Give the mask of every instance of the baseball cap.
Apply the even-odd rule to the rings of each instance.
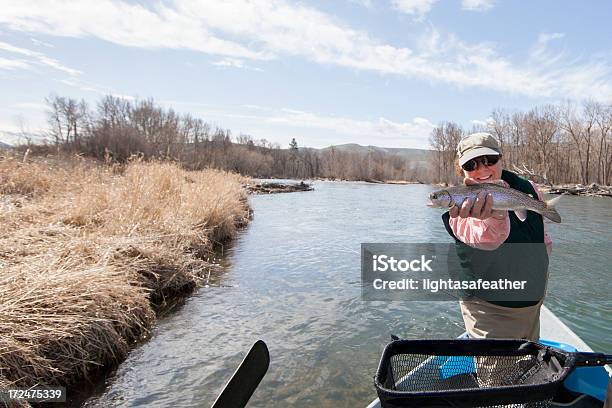
[[[485,155],[501,155],[501,149],[498,141],[494,136],[489,133],[483,132],[478,133],[474,133],[467,136],[460,141],[457,146],[457,155],[459,160],[459,164],[462,166],[470,160]]]

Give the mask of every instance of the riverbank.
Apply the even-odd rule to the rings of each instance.
[[[421,181],[399,180],[375,180],[371,179],[361,180],[352,180],[336,178],[320,178],[304,179],[277,178],[265,179],[266,181],[247,185],[247,189],[254,194],[263,194],[283,192],[310,191],[314,189],[311,182],[318,181],[341,183],[354,183],[377,184],[392,184],[401,185],[424,184],[429,184]]]
[[[188,172],[173,164],[135,162],[125,166],[104,166],[85,159],[60,160],[51,158],[24,160],[5,156],[0,162],[0,386],[67,385],[83,381],[102,368],[116,366],[134,345],[146,338],[158,313],[205,282],[218,267],[213,256],[213,246],[233,238],[240,227],[248,223],[250,213],[243,177],[216,170]]]
[[[327,181],[340,182],[346,182],[353,183],[358,182],[372,184],[397,184],[401,185],[420,184],[428,184],[419,180],[388,180],[366,179],[352,180],[348,179],[330,178],[316,178],[315,180]]]
[[[303,180],[298,183],[274,182],[265,182],[253,184],[247,184],[247,191],[251,194],[267,194],[284,193],[291,192],[312,191],[313,189],[312,184],[305,183]]]
[[[576,184],[544,186],[540,186],[541,191],[551,194],[564,194],[588,196],[612,197],[612,186],[599,185],[595,183],[588,185]]]

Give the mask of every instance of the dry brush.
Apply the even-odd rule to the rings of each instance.
[[[214,265],[211,256],[214,242],[223,242],[233,237],[240,226],[248,222],[249,210],[241,176],[215,170],[185,171],[174,164],[134,162],[120,167],[102,166],[87,160],[36,159],[25,162],[13,157],[0,157],[0,384],[31,386],[36,384],[67,385],[84,379],[99,368],[114,365],[121,361],[132,346],[146,336],[158,310],[162,310],[168,300],[189,292],[200,285]]]

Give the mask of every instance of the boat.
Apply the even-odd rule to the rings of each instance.
[[[599,366],[597,367],[578,367],[565,381],[563,390],[554,400],[551,407],[597,408],[603,408],[612,372],[612,368],[608,366]],[[540,331],[546,335],[546,339],[540,339],[540,343],[548,346],[557,348],[569,352],[579,351],[584,352],[594,352],[591,348],[575,333],[568,327],[551,311],[546,306],[542,306],[540,316]],[[366,408],[381,408],[380,402],[377,398],[369,404]],[[467,338],[467,333],[463,333],[459,338]]]

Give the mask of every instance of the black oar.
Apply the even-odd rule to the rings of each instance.
[[[268,369],[270,360],[267,346],[262,340],[258,340],[251,348],[231,378],[213,404],[211,408],[244,408]]]

